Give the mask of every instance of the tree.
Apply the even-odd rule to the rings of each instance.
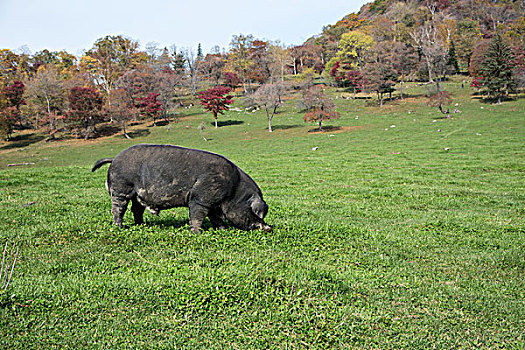
[[[391,50],[390,43],[386,42],[376,45],[370,58],[365,67],[365,75],[367,83],[367,87],[371,90],[377,93],[381,108],[383,105],[383,94],[387,93],[391,94],[394,90],[394,86],[398,78],[398,74],[396,74],[391,56],[392,51]]]
[[[478,22],[468,19],[457,22],[457,30],[454,36],[454,42],[459,62],[460,68],[463,68],[464,71],[469,69],[471,62],[471,58],[475,47],[478,42],[482,39],[482,35],[480,31]]]
[[[514,89],[516,85],[513,75],[513,57],[512,52],[508,44],[504,41],[502,36],[498,33],[492,40],[489,45],[480,71],[485,85],[490,92],[496,93],[498,100],[498,104],[501,104],[501,98],[503,91],[507,92]]]
[[[67,121],[71,123],[73,127],[80,127],[85,129],[85,139],[87,140],[90,136],[92,132],[96,132],[95,127],[100,117],[100,113],[103,103],[103,97],[98,91],[92,88],[84,87],[78,87],[78,86],[71,89],[68,97],[69,105],[69,110],[66,116]]]
[[[24,97],[25,86],[23,82],[17,80],[7,86],[5,90],[5,96],[7,100],[7,105],[10,110],[10,120],[14,121],[18,120],[21,127],[22,123],[20,109],[21,106],[26,104]]]
[[[321,86],[312,86],[307,92],[304,97],[304,104],[309,107],[309,111],[305,114],[303,118],[305,122],[317,122],[319,126],[319,131],[322,131],[322,121],[328,121],[332,119],[338,119],[340,115],[339,113],[335,111],[335,104],[332,99],[329,98],[325,95]]]
[[[144,116],[152,118],[155,126],[156,126],[156,121],[162,113],[162,103],[158,99],[159,93],[152,92],[147,95],[140,98],[138,104],[139,112]]]
[[[201,101],[201,105],[204,107],[205,111],[213,114],[215,121],[215,128],[219,127],[218,126],[217,119],[219,114],[224,114],[224,111],[230,110],[228,105],[234,102],[231,95],[227,95],[231,90],[231,88],[222,86],[217,86],[203,91],[199,91],[198,97]]]
[[[365,53],[373,47],[374,41],[372,37],[368,35],[361,31],[355,31],[344,33],[342,36],[338,47],[337,58],[344,63],[349,63],[355,68],[362,67],[365,61]]]
[[[447,53],[446,44],[446,38],[442,38],[439,34],[439,32],[433,15],[433,19],[413,28],[410,35],[417,48],[424,60],[428,81],[430,83],[436,82],[436,85],[439,91],[439,81],[446,65],[446,57]]]
[[[191,90],[192,95],[195,95],[198,87],[202,81],[203,72],[205,67],[203,61],[200,57],[195,55],[194,51],[191,49],[183,50],[183,55],[186,68],[186,81],[188,86]]]
[[[127,122],[128,122],[135,118],[138,111],[133,100],[126,90],[127,89],[120,88],[114,90],[113,95],[113,100],[111,105],[106,104],[105,113],[108,114],[111,119],[115,121],[120,122],[123,134],[127,139],[131,138],[127,133],[126,128]]]
[[[334,78],[337,85],[344,87],[348,87],[353,88],[354,96],[355,97],[356,92],[362,90],[366,79],[361,71],[354,69],[351,64],[345,64],[341,67],[341,61],[336,61],[333,67],[330,72],[330,76]]]
[[[225,65],[225,59],[222,54],[218,53],[212,54],[207,54],[204,59],[203,64],[206,77],[216,85],[218,85],[220,80],[223,75],[223,69]]]
[[[11,106],[6,92],[7,88],[8,87],[1,83],[0,88],[0,133],[2,137],[8,140],[10,139],[16,119],[15,108]]]
[[[225,84],[233,89],[234,88],[239,85],[242,81],[241,80],[236,73],[232,72],[226,72],[223,74],[224,84]]]
[[[271,58],[268,52],[268,42],[259,40],[255,40],[252,42],[252,46],[249,51],[249,58],[252,63],[249,66],[247,72],[247,76],[250,81],[254,81],[260,83],[264,83],[270,76],[270,60]]]
[[[455,45],[453,39],[450,43],[449,49],[447,55],[447,60],[446,64],[448,68],[451,72],[455,74],[459,73],[459,65],[457,59]]]
[[[353,70],[346,72],[346,79],[348,82],[348,86],[352,88],[353,90],[354,97],[355,99],[356,92],[360,91],[363,89],[367,82],[365,77],[363,73],[359,71]]]
[[[278,42],[270,45],[269,49],[270,61],[270,69],[271,75],[274,80],[278,77],[284,83],[284,78],[285,72],[287,67],[291,66],[293,63],[288,51],[285,47]]]
[[[417,66],[417,55],[414,48],[404,43],[398,42],[394,42],[392,47],[391,58],[394,70],[400,77],[400,98],[403,99],[403,87],[407,77],[410,73],[415,71],[415,67]]]
[[[57,68],[53,65],[48,65],[39,67],[33,79],[29,81],[27,90],[26,92],[28,103],[35,115],[35,127],[38,127],[41,121],[48,123],[50,139],[54,139],[54,135],[57,129],[57,114],[62,112],[65,108],[66,94],[66,90]],[[42,120],[37,119],[39,116],[43,116]]]
[[[243,84],[243,88],[245,93],[247,93],[247,89],[246,84],[248,81],[248,72],[250,67],[253,63],[251,59],[251,51],[253,47],[254,38],[251,34],[246,36],[241,34],[239,35],[233,35],[230,45],[231,49],[228,55],[228,63],[231,69],[236,73],[237,73]]]
[[[429,100],[427,104],[428,105],[432,107],[438,107],[439,111],[443,114],[445,114],[447,118],[450,118],[450,111],[448,107],[446,111],[444,111],[442,105],[449,105],[451,102],[451,98],[450,93],[449,93],[445,91],[437,91],[436,93],[429,96]]]
[[[271,122],[277,110],[282,104],[281,98],[284,93],[285,89],[283,83],[268,83],[263,85],[254,93],[252,97],[255,103],[259,105],[264,107],[267,115],[268,125],[269,132],[272,132],[272,126]]]
[[[114,88],[115,83],[122,74],[127,70],[133,68],[136,64],[140,63],[140,56],[138,50],[138,42],[132,40],[121,36],[107,36],[97,40],[91,49],[87,51],[85,55],[81,60],[81,65],[92,74],[94,80],[101,90],[105,92],[108,99],[108,103],[111,104],[111,92]],[[148,57],[146,54],[145,58],[147,61]]]

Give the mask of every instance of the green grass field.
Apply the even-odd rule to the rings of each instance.
[[[292,99],[274,119],[274,133],[268,133],[264,111],[252,113],[230,111],[219,119],[223,125],[214,130],[210,115],[204,116],[197,106],[180,114],[176,125],[152,127],[145,123],[132,127],[133,140],[117,135],[90,141],[68,140],[47,143],[35,134],[21,133],[11,142],[0,143],[0,246],[15,244],[21,250],[9,289],[0,292],[0,347],[24,349],[65,348],[159,348],[375,348],[379,349],[420,348],[498,348],[523,349],[525,344],[525,98],[495,106],[470,97],[470,89],[461,90],[460,83],[447,85],[460,112],[445,120],[437,109],[426,107],[422,87],[408,86],[409,100],[389,102],[381,109],[362,99],[342,99],[343,92],[333,91],[342,117],[323,133],[310,132],[316,125],[305,125]],[[124,229],[112,227],[109,196],[104,188],[107,167],[91,174],[92,163],[137,143],[167,143],[210,150],[227,156],[253,177],[260,186],[270,209],[266,221],[274,226],[274,232],[214,231],[207,222],[205,232],[190,233],[187,208],[169,210],[156,217],[146,214],[144,226],[133,226],[131,212],[126,213]],[[202,137],[197,127],[204,120],[207,126]],[[35,164],[6,167],[17,162]]]

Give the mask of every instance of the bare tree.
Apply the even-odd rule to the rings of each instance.
[[[252,96],[253,100],[256,104],[264,107],[266,112],[268,122],[268,126],[269,132],[273,132],[271,122],[277,110],[282,104],[282,96],[286,90],[284,84],[280,82],[274,83],[268,83],[261,86]]]
[[[203,66],[201,58],[196,55],[192,49],[185,49],[181,52],[184,57],[186,69],[186,84],[190,89],[192,95],[195,95],[197,91],[202,80],[202,70]]]

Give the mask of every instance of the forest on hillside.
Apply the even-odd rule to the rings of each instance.
[[[259,105],[281,103],[281,95],[289,91],[302,91],[305,100],[318,98],[318,102],[305,107],[322,110],[324,105],[334,108],[314,85],[322,84],[375,95],[379,104],[383,105],[383,95],[395,92],[403,99],[403,84],[409,80],[435,84],[431,99],[438,106],[450,97],[439,85],[451,75],[462,74],[477,89],[498,102],[523,88],[525,84],[525,7],[524,1],[448,0],[376,0],[363,6],[358,13],[350,13],[334,24],[328,25],[317,35],[298,45],[286,46],[279,42],[264,41],[249,34],[233,35],[228,50],[216,47],[204,55],[199,44],[196,49],[178,49],[176,45],[162,48],[153,42],[140,49],[138,42],[123,35],[109,35],[99,39],[80,58],[65,51],[53,52],[46,50],[34,53],[0,49],[0,135],[7,140],[18,130],[28,128],[45,130],[52,140],[58,131],[78,137],[95,137],[97,123],[105,121],[119,122],[125,134],[126,123],[139,119],[169,120],[176,109],[199,102],[198,93],[221,85],[224,97],[232,90],[241,95],[254,97],[246,100]]]

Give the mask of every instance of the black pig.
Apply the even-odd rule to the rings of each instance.
[[[271,232],[271,227],[264,222],[268,207],[257,184],[244,172],[232,162],[223,156],[210,152],[169,145],[140,144],[125,149],[114,158],[107,158],[99,160],[93,165],[92,172],[107,163],[111,163],[108,172],[106,184],[112,202],[113,224],[120,226],[129,201],[131,201],[135,224],[142,224],[145,208],[157,216],[161,210],[177,207],[189,207],[190,224],[193,232],[198,232],[204,219],[208,216],[214,228],[224,228],[226,219],[236,227],[244,230],[261,229]]]

